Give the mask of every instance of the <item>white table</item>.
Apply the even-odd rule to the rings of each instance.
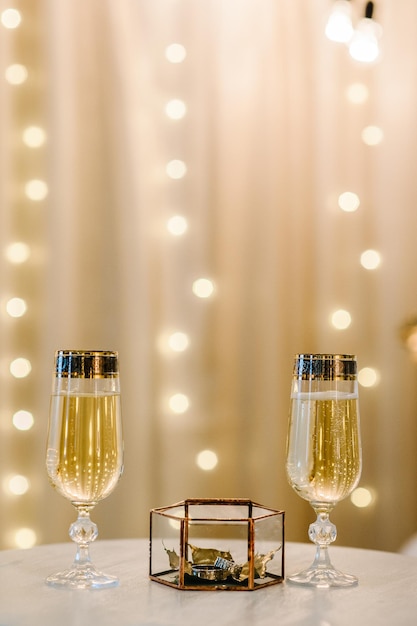
[[[43,582],[47,575],[70,564],[74,555],[74,547],[71,543],[40,546],[29,550],[12,550],[0,552],[0,626],[267,626],[415,626],[417,622],[417,558],[390,553],[331,546],[331,555],[335,566],[359,576],[359,586],[350,588],[323,590],[304,588],[285,583],[250,592],[234,591],[182,591],[148,580],[148,541],[142,540],[128,540],[98,541],[91,548],[92,558],[97,567],[120,577],[120,587],[96,591],[78,591],[50,588]],[[286,543],[286,567],[287,574],[311,563],[314,553],[314,545]]]

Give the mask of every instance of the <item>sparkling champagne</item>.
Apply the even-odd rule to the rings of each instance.
[[[53,485],[60,493],[74,504],[84,504],[93,505],[110,494],[116,486],[122,472],[123,462],[123,450],[120,429],[121,420],[120,397],[118,393],[93,395],[73,395],[67,394],[53,395],[51,401],[51,415],[49,439],[47,454],[47,471]]]
[[[290,484],[299,495],[310,502],[321,503],[336,503],[349,495],[358,483],[361,471],[361,461],[357,395],[331,392],[318,392],[316,393],[293,393],[291,399],[290,426],[287,447],[287,473]]]

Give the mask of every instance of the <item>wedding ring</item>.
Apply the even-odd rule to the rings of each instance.
[[[220,557],[217,557],[214,564],[215,566],[225,570],[230,570],[234,565],[234,561],[228,560],[224,558]]]
[[[217,581],[222,581],[226,579],[229,575],[229,571],[222,568],[211,565],[192,565],[192,571],[193,575],[199,578],[204,580]]]
[[[217,557],[215,563],[214,562],[215,567],[218,567],[222,569],[232,576],[233,578],[238,579],[242,570],[242,566],[238,565],[233,561],[225,559],[221,557]]]

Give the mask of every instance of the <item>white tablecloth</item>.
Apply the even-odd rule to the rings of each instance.
[[[74,547],[71,543],[40,546],[29,550],[12,550],[0,552],[0,626],[291,626],[415,626],[417,622],[417,558],[390,553],[331,546],[331,554],[335,567],[359,576],[359,586],[342,589],[308,589],[285,583],[254,591],[182,591],[148,580],[148,541],[144,540],[128,540],[98,541],[91,548],[92,558],[98,569],[120,576],[120,586],[106,590],[78,591],[51,588],[44,583],[45,577],[52,572],[69,566],[74,557]],[[286,544],[286,570],[288,574],[310,564],[314,555],[314,546],[310,544],[290,544]]]

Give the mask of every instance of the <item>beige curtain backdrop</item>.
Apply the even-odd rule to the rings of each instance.
[[[356,508],[348,498],[334,509],[339,544],[396,551],[417,528],[417,371],[398,335],[404,320],[417,312],[417,175],[417,3],[413,0],[376,0],[375,16],[384,28],[382,61],[370,67],[353,62],[346,49],[324,38],[324,24],[333,2],[325,0],[139,0],[1,0],[1,11],[12,5],[22,13],[22,23],[14,30],[1,27],[0,46],[0,250],[0,547],[15,547],[18,530],[32,529],[37,543],[65,541],[76,512],[47,483],[44,459],[53,355],[57,348],[118,349],[120,354],[125,440],[125,472],[115,492],[92,513],[102,538],[147,536],[149,509],[190,497],[245,497],[286,511],[286,539],[306,542],[313,511],[286,485],[285,446],[292,359],[297,351],[357,353],[360,368],[371,367],[379,373],[379,384],[360,388],[364,464],[361,483],[374,497],[369,507]],[[47,138],[42,146],[30,149],[21,139],[25,127],[42,126]],[[6,256],[12,242],[25,242],[32,252],[25,262],[13,265]],[[203,449],[215,450],[219,462],[211,472],[198,469],[195,456]],[[188,334],[189,348],[177,353],[167,350],[166,338],[176,330]],[[18,62],[27,68],[27,81],[11,86],[4,78],[7,67]],[[348,214],[338,208],[338,196],[348,190],[360,197],[359,210]],[[360,133],[369,124],[381,127],[385,140],[375,147],[364,144]],[[22,408],[34,414],[33,428],[22,432],[13,427],[13,414]],[[367,249],[378,249],[383,263],[371,272],[360,265],[360,254]],[[333,329],[328,317],[337,309],[349,310],[353,321],[346,330]],[[25,186],[29,180],[46,181],[48,194],[40,200],[29,200]],[[192,289],[195,279],[210,278],[216,287],[210,298],[197,298]],[[28,310],[21,318],[10,318],[5,307],[11,297],[25,298]],[[174,98],[186,102],[187,114],[176,121],[166,116],[165,105]],[[165,224],[176,213],[185,217],[189,228],[182,236],[172,236]],[[356,105],[347,98],[347,89],[357,82],[368,88],[368,100]],[[21,356],[33,366],[28,377],[14,378],[8,365]],[[164,52],[171,43],[183,44],[187,53],[182,63],[169,63]],[[173,414],[168,401],[175,392],[187,395],[190,407],[182,414]],[[20,496],[9,492],[9,477],[18,474],[29,479],[29,489]],[[176,180],[167,176],[166,165],[177,158],[187,165],[186,175]],[[363,11],[362,2],[351,0],[358,17]]]

